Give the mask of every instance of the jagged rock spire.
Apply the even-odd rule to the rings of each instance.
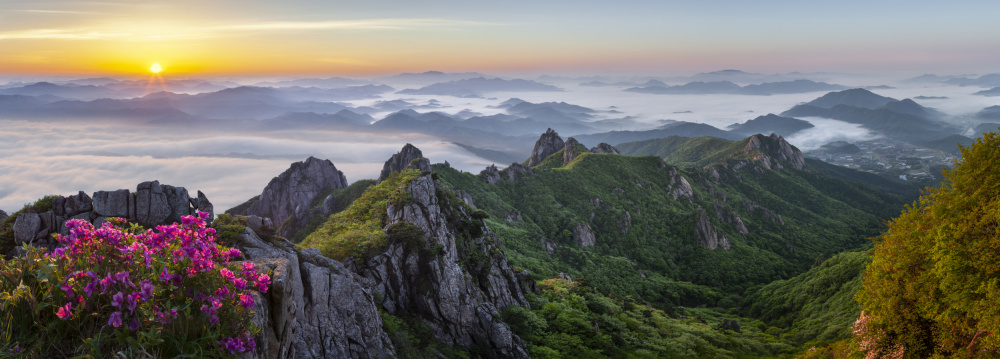
[[[269,218],[276,224],[284,223],[286,219],[309,209],[309,205],[319,193],[328,188],[345,188],[348,183],[343,173],[337,169],[331,161],[309,157],[306,161],[293,163],[290,168],[271,180],[262,193],[257,201],[245,209],[230,209],[227,213],[243,215],[255,215]],[[290,232],[282,232],[281,235],[288,235]]]
[[[805,160],[800,150],[789,144],[782,136],[773,133],[769,136],[757,135],[751,136],[747,144],[744,149],[744,154],[750,155],[756,153],[755,160],[759,161],[763,166],[769,169],[779,169],[783,168],[782,164],[790,165],[793,168],[801,170],[805,164]]]
[[[379,182],[384,181],[391,173],[401,171],[407,169],[417,169],[423,171],[430,171],[432,170],[428,159],[424,158],[422,152],[416,147],[408,142],[399,152],[388,159],[385,163],[379,178]]]
[[[533,167],[539,164],[549,156],[563,149],[565,144],[559,135],[553,130],[550,127],[545,133],[541,135],[535,146],[529,159],[528,166]]]

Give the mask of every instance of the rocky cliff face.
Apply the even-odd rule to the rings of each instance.
[[[83,219],[91,222],[98,228],[109,218],[118,217],[137,222],[148,227],[163,224],[179,222],[181,216],[195,214],[197,210],[214,215],[214,206],[200,190],[196,197],[192,199],[185,188],[166,185],[162,185],[157,181],[141,182],[134,193],[126,189],[94,192],[92,197],[81,191],[77,195],[56,197],[52,202],[52,209],[41,213],[23,213],[18,215],[13,228],[15,245],[19,246],[23,243],[32,243],[39,246],[53,246],[57,243],[51,235],[56,233],[69,234],[64,223],[70,219]]]
[[[345,188],[348,184],[346,178],[329,160],[321,160],[310,156],[306,161],[293,163],[290,168],[271,180],[257,200],[249,206],[245,207],[230,209],[226,213],[241,215],[253,215],[270,218],[279,228],[278,233],[283,236],[290,236],[312,216],[310,205],[321,192],[330,188]]]
[[[565,141],[563,149],[563,163],[566,164],[570,162],[576,158],[579,154],[585,151],[578,150],[576,147],[579,146],[583,146],[574,138],[571,137]]]
[[[395,356],[371,292],[363,284],[362,279],[339,262],[321,256],[316,248],[298,252],[290,242],[279,240],[265,241],[248,227],[237,243],[246,258],[258,267],[272,269],[272,287],[256,301],[254,322],[262,329],[255,339],[258,344],[257,350],[246,358],[383,358]]]
[[[8,215],[5,211],[1,210],[0,211],[0,220],[2,220],[8,217]]]
[[[620,151],[618,149],[611,145],[606,143],[601,143],[595,147],[591,148],[590,151],[594,153],[605,153],[620,154]]]
[[[533,167],[539,164],[549,156],[563,149],[565,144],[559,135],[553,130],[550,128],[537,140],[532,152],[530,159],[529,157],[528,167]]]
[[[513,305],[527,306],[522,290],[495,237],[479,218],[474,218],[455,196],[430,176],[422,176],[412,181],[408,187],[412,202],[390,204],[387,211],[389,221],[388,231],[410,224],[419,230],[418,241],[392,242],[386,251],[374,257],[356,270],[364,277],[365,286],[372,289],[382,300],[380,304],[390,313],[416,315],[431,328],[434,337],[446,344],[467,348],[478,347],[487,358],[528,358],[527,349],[522,340],[512,333],[508,325],[497,319],[500,310]]]
[[[416,169],[422,171],[430,171],[432,170],[428,159],[424,158],[422,152],[417,148],[411,144],[407,143],[400,151],[389,158],[385,163],[378,181],[380,182],[384,180],[393,172],[399,172],[406,169]]]
[[[743,150],[744,154],[753,155],[755,160],[768,169],[781,169],[786,166],[800,170],[804,167],[805,161],[800,150],[791,145],[782,137],[772,133],[770,136],[756,135],[751,137],[749,141]]]
[[[713,250],[721,246],[725,250],[729,250],[731,245],[727,238],[723,235],[719,234],[710,221],[708,216],[703,209],[699,207],[697,217],[695,223],[694,237],[695,243],[703,247]]]

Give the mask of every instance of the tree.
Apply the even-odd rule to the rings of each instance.
[[[968,147],[961,148],[962,158],[953,169],[944,173],[946,181],[940,188],[928,189],[923,196],[889,224],[888,230],[876,242],[872,256],[872,263],[867,267],[863,288],[856,297],[867,318],[866,331],[859,338],[862,348],[869,348],[869,353],[886,352],[902,346],[906,358],[949,357],[997,357],[1000,353],[1000,280],[1000,234],[997,227],[1000,222],[1000,134],[987,133]]]

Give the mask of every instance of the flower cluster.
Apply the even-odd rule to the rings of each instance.
[[[65,275],[60,278],[59,288],[65,299],[55,310],[55,316],[64,321],[92,319],[94,312],[103,317],[100,322],[118,330],[163,332],[164,328],[181,317],[185,321],[205,321],[209,337],[224,338],[217,341],[221,349],[233,354],[254,349],[247,318],[255,302],[248,290],[267,291],[271,277],[257,271],[252,263],[229,264],[242,254],[239,250],[222,247],[214,243],[214,229],[205,227],[206,212],[197,216],[183,216],[181,224],[163,225],[144,231],[135,225],[129,230],[122,230],[123,219],[113,219],[98,228],[83,220],[68,220],[69,235],[57,237],[63,247],[55,249],[49,256]]]

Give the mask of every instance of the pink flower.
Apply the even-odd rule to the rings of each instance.
[[[244,262],[242,265],[243,272],[244,271],[253,271],[255,267],[255,264],[252,262]]]
[[[240,294],[239,298],[240,302],[240,303],[243,307],[248,309],[253,306],[254,306],[255,302],[253,298],[251,296],[244,294]]]
[[[233,280],[233,282],[234,286],[239,289],[244,289],[246,286],[246,280],[245,280],[241,278],[237,278]]]
[[[159,276],[159,279],[164,282],[167,282],[171,280],[172,276],[168,271],[166,267],[164,267],[162,272]]]
[[[97,291],[99,290],[98,285],[98,281],[94,280],[92,280],[84,287],[84,291],[88,298],[89,297],[90,297],[92,293]]]
[[[108,323],[108,325],[112,325],[114,327],[119,327],[122,323],[121,312],[113,312],[110,317]]]
[[[59,319],[66,320],[70,318],[72,314],[71,309],[71,303],[67,303],[63,306],[59,308],[56,314]]]
[[[224,278],[231,281],[235,279],[235,276],[233,272],[226,268],[222,268],[220,271],[220,275]]]

